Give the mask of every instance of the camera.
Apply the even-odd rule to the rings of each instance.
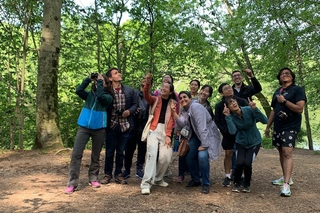
[[[180,134],[186,138],[188,138],[189,134],[189,130],[186,129],[188,128],[183,128],[180,133]]]
[[[277,114],[278,118],[281,120],[285,120],[287,117],[288,119],[288,117],[287,113],[283,111],[279,111]]]
[[[125,110],[123,109],[118,109],[114,112],[119,116],[123,116],[122,115]]]
[[[98,73],[91,73],[91,74],[90,78],[93,79],[97,79],[98,77]]]

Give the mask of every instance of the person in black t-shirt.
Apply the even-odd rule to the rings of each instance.
[[[280,70],[277,76],[277,78],[281,87],[277,89],[273,95],[271,106],[273,109],[270,114],[265,132],[265,137],[270,137],[270,128],[273,123],[274,125],[274,129],[272,139],[273,145],[276,146],[279,152],[280,162],[282,170],[283,176],[279,179],[271,181],[273,185],[282,185],[281,191],[280,195],[288,197],[291,196],[290,185],[293,184],[291,177],[293,166],[293,157],[292,159],[293,150],[297,136],[301,128],[302,114],[307,99],[303,89],[295,84],[295,75],[289,68],[285,67]]]

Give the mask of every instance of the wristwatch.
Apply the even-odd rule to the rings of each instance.
[[[284,106],[285,105],[287,101],[286,98],[283,102]]]

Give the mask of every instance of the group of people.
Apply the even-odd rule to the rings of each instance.
[[[190,90],[177,93],[174,88],[172,75],[163,75],[161,88],[153,92],[150,91],[153,81],[152,74],[148,73],[142,80],[138,91],[122,84],[122,77],[117,68],[112,68],[107,71],[106,75],[94,74],[84,79],[81,85],[77,87],[76,92],[85,102],[78,120],[78,129],[71,158],[67,187],[64,193],[71,194],[76,190],[78,185],[81,161],[85,147],[91,137],[92,143],[91,163],[88,171],[89,185],[96,188],[103,184],[108,184],[113,180],[119,184],[127,184],[127,180],[130,176],[133,154],[138,146],[136,169],[136,177],[141,179],[141,193],[145,195],[150,194],[152,185],[165,187],[169,185],[164,179],[171,161],[173,151],[172,146],[173,138],[185,138],[188,142],[188,151],[186,155],[179,156],[178,175],[174,180],[179,183],[184,182],[186,171],[190,173],[191,181],[187,183],[186,187],[193,187],[202,186],[201,192],[207,194],[210,188],[210,161],[216,160],[221,154],[222,148],[225,152],[224,159],[224,167],[225,175],[222,185],[228,187],[233,183],[232,192],[251,192],[250,185],[252,174],[252,164],[259,151],[262,139],[256,123],[260,122],[266,125],[265,136],[270,138],[270,132],[273,124],[272,140],[273,144],[278,150],[283,177],[271,182],[275,185],[281,185],[281,196],[291,196],[290,186],[293,182],[291,177],[293,165],[292,158],[293,149],[301,126],[301,114],[307,100],[304,90],[295,84],[295,75],[288,67],[280,69],[277,76],[280,86],[274,93],[271,103],[272,110],[268,118],[257,108],[252,96],[262,91],[261,85],[249,68],[243,71],[251,81],[251,85],[245,85],[243,73],[238,70],[232,71],[232,80],[234,84],[223,83],[217,88],[222,97],[221,101],[215,105],[214,112],[208,100],[214,91],[210,85],[205,85],[200,88],[200,80],[194,80],[190,81]],[[148,132],[146,143],[140,140],[151,108],[155,108]],[[103,145],[105,145],[105,157],[104,176],[102,180],[98,179],[100,165],[99,158]],[[85,91],[86,87],[93,82],[91,91]]]

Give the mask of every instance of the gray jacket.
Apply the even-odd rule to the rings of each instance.
[[[220,134],[217,127],[208,111],[202,105],[198,103],[192,102],[187,112],[183,107],[179,117],[176,121],[177,125],[177,129],[182,130],[185,126],[189,131],[188,139],[190,139],[192,134],[192,129],[197,136],[201,142],[201,147],[208,148],[209,158],[211,161],[215,160],[220,156],[222,151]],[[192,128],[190,128],[190,125],[192,125]]]

